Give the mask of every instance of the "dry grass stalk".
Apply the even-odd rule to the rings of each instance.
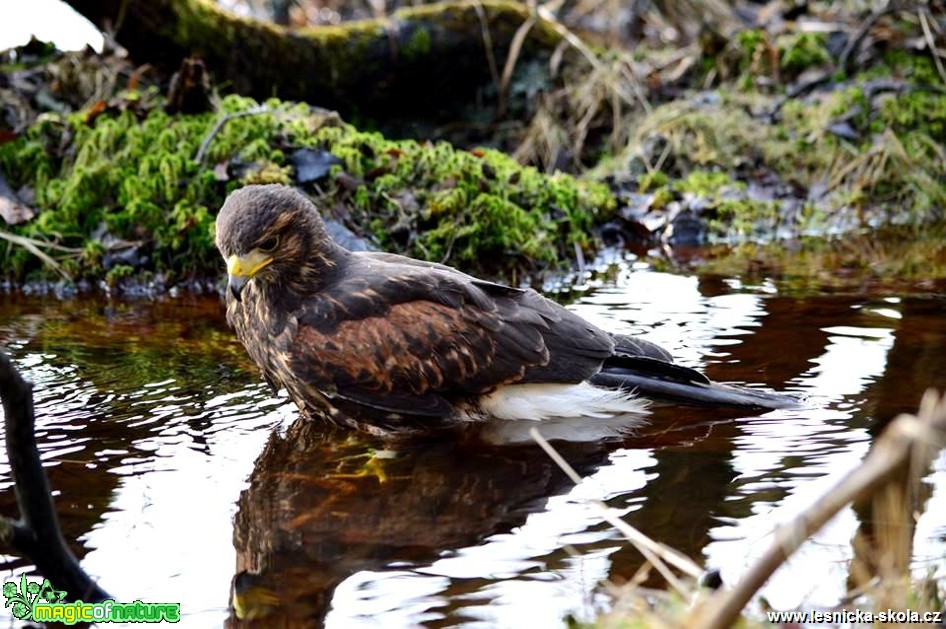
[[[596,508],[604,520],[619,530],[625,537],[667,581],[673,589],[686,598],[693,590],[670,569],[671,565],[689,578],[696,579],[702,574],[702,569],[682,553],[650,538],[640,531],[621,519],[617,513],[600,500],[589,500],[588,503]],[[535,441],[576,485],[583,480],[577,473],[540,433],[536,428],[530,428],[530,434]]]
[[[481,2],[477,0],[474,6],[480,24],[486,56],[491,77],[498,93],[502,94],[502,85],[493,50],[494,45],[492,39],[485,10]]]
[[[842,509],[853,502],[869,500],[873,507],[876,548],[869,551],[878,556],[871,569],[874,575],[864,571],[863,566],[852,566],[855,580],[862,582],[853,596],[870,595],[877,609],[936,606],[937,595],[935,583],[932,593],[921,591],[912,599],[918,590],[929,589],[930,583],[910,584],[909,571],[913,525],[904,525],[904,514],[912,519],[917,489],[933,458],[946,443],[946,398],[931,390],[924,395],[917,416],[904,414],[895,418],[877,440],[866,458],[819,501],[788,523],[776,529],[773,543],[732,589],[719,591],[706,598],[699,598],[686,617],[677,621],[653,609],[652,602],[665,596],[642,591],[638,578],[623,588],[611,590],[616,602],[614,611],[595,622],[600,627],[623,626],[627,618],[635,617],[647,627],[682,626],[704,629],[729,627],[738,621],[745,606],[778,568],[809,538]],[[701,568],[682,554],[649,538],[625,522],[603,502],[592,500],[604,519],[624,534],[647,560],[641,571],[653,566],[684,601],[692,601],[696,592],[695,580],[702,574]],[[529,434],[576,484],[583,480],[534,427]],[[673,573],[671,566],[681,572],[682,579]]]
[[[56,260],[40,249],[40,247],[45,247],[72,253],[78,253],[82,250],[65,247],[54,243],[50,243],[2,231],[0,231],[0,238],[18,246],[22,247],[34,255],[49,267],[57,272],[66,280],[71,280],[70,276]]]
[[[499,101],[497,105],[497,112],[500,116],[504,114],[506,106],[506,96],[513,73],[527,35],[538,20],[534,13],[517,29],[511,42],[509,52],[505,63],[500,81],[499,90]]]
[[[718,592],[692,612],[687,626],[709,629],[729,627],[738,619],[744,607],[769,578],[806,540],[846,506],[852,502],[876,495],[908,467],[911,482],[916,483],[922,470],[926,470],[935,455],[946,442],[946,396],[941,397],[933,391],[927,391],[921,403],[918,416],[901,415],[894,419],[877,440],[868,455],[860,465],[849,473],[826,495],[790,522],[776,529],[774,542],[732,589]]]
[[[220,131],[226,123],[238,118],[251,115],[255,115],[271,113],[269,107],[261,106],[250,109],[227,114],[219,118],[211,130],[201,144],[193,160],[199,164],[202,162],[214,138]]]

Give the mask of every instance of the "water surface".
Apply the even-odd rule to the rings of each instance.
[[[891,292],[854,286],[828,292],[796,291],[779,279],[673,275],[627,265],[568,306],[604,328],[641,335],[668,348],[682,364],[702,369],[715,380],[748,383],[807,395],[808,408],[759,414],[677,406],[656,406],[648,425],[624,440],[556,444],[586,480],[576,487],[536,446],[443,441],[400,443],[395,451],[377,440],[300,421],[288,400],[271,396],[223,320],[219,297],[165,297],[157,302],[0,296],[0,341],[35,387],[38,438],[66,535],[84,565],[117,599],[181,603],[186,627],[240,626],[229,618],[228,596],[234,574],[266,596],[266,626],[315,624],[323,619],[329,627],[386,626],[563,627],[567,616],[587,619],[608,606],[600,582],[629,580],[642,565],[642,557],[586,503],[589,498],[605,500],[637,528],[734,580],[769,541],[773,527],[804,508],[863,457],[880,427],[897,413],[915,410],[924,388],[946,384],[946,302],[930,284]],[[845,592],[859,516],[848,508],[812,539],[762,591],[776,609],[835,603]],[[943,573],[946,525],[946,458],[940,456],[926,480],[914,539],[917,570]],[[6,462],[0,466],[0,509],[8,516],[17,512]],[[4,577],[17,577],[31,566],[16,557],[4,557]]]

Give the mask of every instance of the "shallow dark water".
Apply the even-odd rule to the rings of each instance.
[[[559,449],[587,480],[575,487],[538,448],[438,441],[402,444],[392,453],[377,441],[299,421],[285,398],[272,398],[226,326],[217,297],[165,299],[155,303],[0,296],[0,340],[36,387],[37,432],[65,531],[87,570],[120,599],[182,603],[183,626],[209,627],[227,624],[230,580],[237,571],[249,571],[253,588],[269,591],[274,602],[266,626],[309,623],[324,617],[329,626],[560,626],[567,614],[586,619],[607,605],[598,584],[632,577],[642,558],[584,500],[602,498],[642,531],[735,579],[768,541],[773,526],[808,504],[862,458],[880,426],[898,412],[914,411],[925,387],[946,385],[946,301],[927,285],[891,293],[854,286],[828,293],[793,292],[778,280],[680,276],[624,267],[616,278],[588,292],[570,307],[605,328],[644,335],[717,380],[755,383],[808,395],[810,407],[755,416],[704,408],[656,407],[647,427],[621,442],[558,443]],[[835,603],[844,592],[858,516],[849,508],[810,541],[762,592],[774,608]],[[946,458],[940,457],[928,475],[914,541],[917,571],[946,570]],[[8,468],[0,465],[0,510],[9,516],[16,512]],[[4,577],[16,577],[29,566],[7,556]]]

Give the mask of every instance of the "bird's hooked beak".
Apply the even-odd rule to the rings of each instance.
[[[243,256],[231,255],[227,260],[228,288],[235,301],[241,301],[242,292],[247,282],[251,279],[261,270],[270,264],[273,260],[272,256],[255,249]]]

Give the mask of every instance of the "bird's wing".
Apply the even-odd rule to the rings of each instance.
[[[596,372],[614,344],[602,331],[532,292],[478,281],[450,270],[392,263],[376,264],[348,269],[340,281],[304,302],[289,357],[296,375],[329,394],[388,411],[443,416],[445,399],[484,393],[506,383],[551,381],[580,382]]]

